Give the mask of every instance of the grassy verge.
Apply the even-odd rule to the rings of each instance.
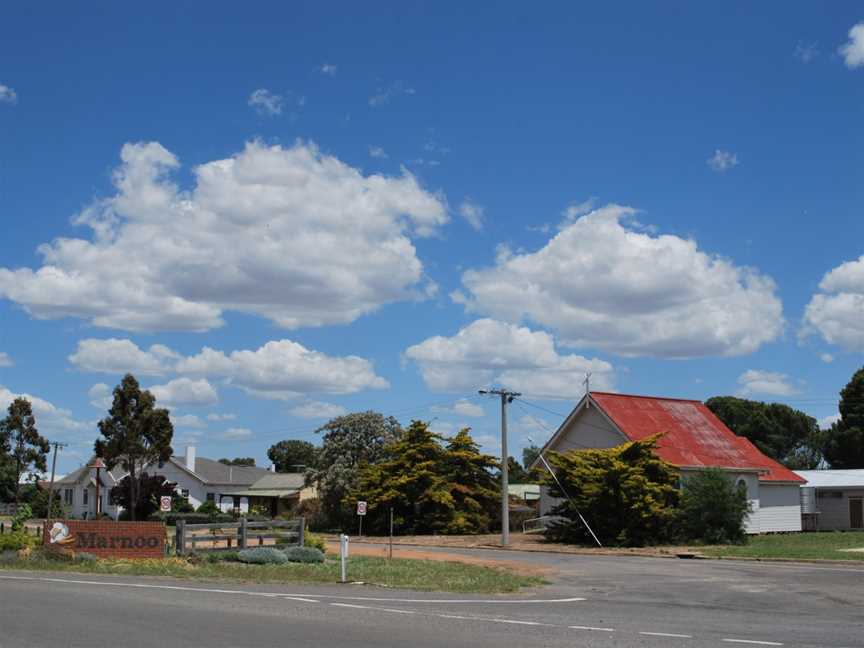
[[[701,548],[701,552],[710,556],[731,558],[738,557],[773,559],[804,560],[855,560],[864,561],[864,552],[843,551],[843,549],[864,548],[864,532],[821,532],[756,536],[750,538],[748,544],[739,546],[712,546]]]
[[[250,565],[230,562],[210,563],[206,562],[194,563],[175,558],[138,560],[101,560],[93,562],[71,563],[41,558],[0,563],[0,569],[13,569],[66,571],[80,573],[170,577],[190,579],[216,579],[260,583],[336,583],[339,579],[339,561],[332,558],[321,564]],[[539,577],[521,575],[502,569],[452,562],[398,559],[389,560],[373,557],[354,557],[349,560],[348,579],[374,585],[414,590],[471,593],[510,593],[523,588],[541,585],[545,582]]]

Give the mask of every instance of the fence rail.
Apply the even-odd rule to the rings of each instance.
[[[287,521],[249,522],[244,518],[234,523],[211,523],[189,524],[182,520],[177,520],[175,536],[175,554],[182,555],[191,552],[205,552],[252,548],[256,546],[267,546],[291,544],[303,546],[305,534],[305,519],[301,517],[296,519]]]

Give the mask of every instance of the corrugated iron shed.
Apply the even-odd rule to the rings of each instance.
[[[759,480],[765,482],[783,482],[804,483],[805,479],[766,456],[747,439],[734,434],[701,401],[597,392],[590,392],[591,399],[630,440],[640,440],[658,433],[663,433],[657,448],[657,454],[667,462],[680,467],[718,467],[760,471]]]

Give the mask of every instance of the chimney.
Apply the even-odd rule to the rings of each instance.
[[[185,458],[185,465],[188,470],[195,472],[196,456],[196,449],[194,445],[190,445],[186,447]]]

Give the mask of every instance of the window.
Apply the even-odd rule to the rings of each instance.
[[[209,502],[214,502],[215,504],[215,493],[209,491],[206,495],[206,500]]]
[[[89,500],[89,489],[85,488],[83,491],[83,506],[88,506]]]
[[[64,489],[64,503],[68,506],[73,506],[73,493],[74,493],[73,489]]]
[[[181,489],[181,491],[180,492],[182,497],[188,499],[189,497],[190,492],[189,489]]]
[[[746,479],[740,478],[737,483],[737,487],[739,492],[744,494],[745,498],[748,494],[748,489]]]

